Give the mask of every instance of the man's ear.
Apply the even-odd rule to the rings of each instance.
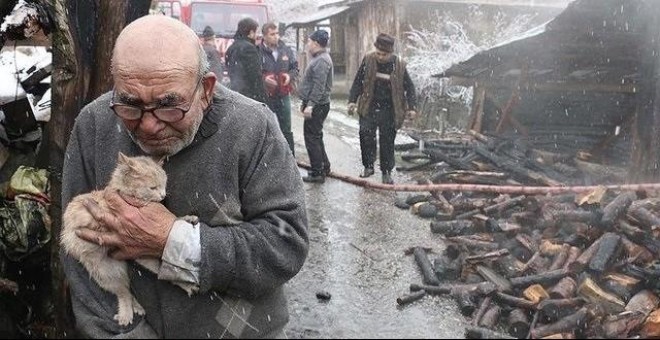
[[[219,75],[215,75],[214,73],[210,72],[208,72],[204,77],[202,81],[202,82],[204,89],[205,97],[209,103],[211,102],[217,81]]]

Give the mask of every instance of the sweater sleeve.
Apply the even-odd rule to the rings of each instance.
[[[268,126],[265,132],[254,133],[250,138],[255,143],[246,154],[249,159],[239,170],[241,174],[240,188],[242,195],[240,199],[243,223],[227,226],[211,226],[200,222],[202,252],[200,278],[200,293],[217,290],[241,297],[254,298],[274,290],[296,275],[301,268],[307,256],[308,248],[307,219],[302,181],[294,159],[287,144],[278,128],[274,115],[270,114],[264,119]],[[251,143],[245,140],[237,143]]]
[[[113,318],[117,311],[117,299],[113,294],[104,290],[92,279],[87,271],[78,261],[61,251],[60,256],[70,293],[73,312],[76,319],[76,328],[85,338],[157,338],[156,333],[148,323],[140,316],[134,315],[133,323],[126,327],[120,326]],[[76,121],[65,154],[62,182],[62,207],[63,212],[72,198],[79,194],[88,192],[95,189],[96,178],[93,165],[95,161],[93,149],[94,141],[87,136],[94,136],[94,116],[86,107]]]
[[[358,97],[362,94],[366,69],[366,60],[364,57],[363,59],[352,84],[349,94],[349,103],[356,103]]]

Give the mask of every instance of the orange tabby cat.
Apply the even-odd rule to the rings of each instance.
[[[113,317],[121,325],[127,325],[133,322],[133,314],[144,315],[144,309],[130,292],[130,281],[127,270],[127,262],[116,260],[108,256],[108,248],[84,240],[76,236],[75,231],[80,228],[87,228],[99,231],[105,231],[104,227],[99,224],[82,204],[83,200],[90,199],[95,200],[102,210],[107,210],[108,206],[104,199],[104,190],[118,191],[124,197],[129,196],[145,203],[150,202],[159,202],[164,199],[167,179],[166,174],[161,165],[150,158],[145,156],[129,157],[120,152],[117,165],[106,188],[74,197],[68,205],[63,217],[63,226],[60,238],[61,245],[66,252],[81,263],[100,287],[116,295],[118,299],[118,313]],[[138,259],[137,262],[154,273],[158,273],[160,260],[154,259]],[[180,286],[190,294],[195,291],[194,287],[184,285]]]

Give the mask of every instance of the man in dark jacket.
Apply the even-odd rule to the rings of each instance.
[[[416,97],[414,85],[407,71],[405,62],[393,54],[395,39],[390,35],[381,33],[374,44],[376,50],[367,54],[363,59],[350,90],[348,109],[350,115],[358,111],[360,128],[359,132],[362,161],[364,169],[359,177],[368,177],[374,174],[374,165],[376,153],[376,131],[379,130],[380,158],[380,167],[382,174],[382,182],[386,184],[393,184],[391,172],[395,165],[394,152],[394,143],[397,131],[402,125],[405,118],[415,118]]]
[[[328,33],[323,30],[317,30],[310,35],[306,46],[310,58],[298,90],[299,97],[302,101],[301,112],[305,119],[303,130],[305,143],[311,166],[311,170],[307,176],[303,177],[303,181],[315,183],[325,183],[325,177],[330,171],[330,163],[323,143],[323,124],[328,115],[330,108],[330,95],[333,79],[333,62],[326,48],[329,38]]]
[[[291,150],[295,155],[293,135],[291,128],[291,107],[290,94],[298,76],[298,63],[294,52],[285,43],[280,40],[278,26],[272,22],[267,22],[262,28],[263,42],[259,45],[262,57],[262,70],[267,96],[266,104],[277,116],[281,131],[289,144]]]
[[[258,24],[254,19],[249,18],[245,18],[239,21],[232,45],[226,50],[226,65],[230,81],[230,88],[252,99],[265,103],[266,99],[261,72],[261,59],[258,48],[255,43],[256,35]]]

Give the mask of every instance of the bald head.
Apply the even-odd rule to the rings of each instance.
[[[137,73],[174,74],[198,74],[201,62],[200,55],[205,56],[197,35],[191,29],[181,22],[166,16],[156,15],[147,15],[132,22],[124,28],[117,39],[113,52],[112,63],[112,73],[114,77],[129,77]]]

